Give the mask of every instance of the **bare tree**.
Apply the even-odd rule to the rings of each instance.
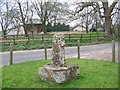
[[[40,20],[40,22],[41,22],[43,27],[42,31],[46,34],[47,32],[46,27],[46,23],[47,25],[48,21],[50,21],[51,18],[56,16],[54,15],[56,11],[55,10],[56,6],[57,8],[58,3],[55,1],[49,1],[51,0],[46,1],[42,0],[44,1],[40,0],[37,0],[39,1],[34,1],[34,6],[38,16],[39,16]],[[53,13],[54,13],[54,14],[53,15]]]
[[[117,19],[116,17],[117,21],[117,31],[118,35],[117,33],[119,43],[120,41],[120,1],[118,1],[118,5],[117,6],[118,9],[117,12],[118,10],[117,15]]]
[[[0,2],[1,7],[0,12],[0,23],[2,30],[4,38],[5,38],[8,33],[13,29],[14,29],[13,24],[12,26],[13,22],[12,24],[13,20],[14,16],[13,18],[14,12],[14,8],[11,6],[10,5],[11,3],[6,1],[4,2]],[[3,7],[5,8],[2,8]]]
[[[77,5],[78,5],[77,9],[75,13],[78,13],[82,11],[85,7],[89,7],[89,6],[93,7],[93,10],[97,12],[99,12],[99,14],[101,18],[105,18],[105,30],[107,33],[107,37],[109,38],[113,37],[111,35],[110,29],[111,25],[111,18],[113,10],[115,6],[118,2],[118,0],[114,0],[114,1],[109,7],[108,2],[108,0],[103,1],[105,0],[97,0],[102,2],[102,7],[104,11],[103,16],[101,13],[101,8],[98,2],[78,2]]]
[[[28,1],[24,2],[23,3],[18,0],[16,3],[17,3],[18,7],[18,11],[20,15],[19,18],[21,24],[22,22],[22,25],[24,29],[25,34],[27,37],[28,32],[26,31],[28,30],[27,23],[30,22],[31,19],[33,15],[33,12],[31,7],[32,7],[29,3]]]
[[[112,24],[111,20],[112,22],[111,18],[113,10],[118,1],[119,0],[115,0],[109,7],[108,2],[109,1],[106,2],[102,1],[102,3],[104,10],[104,16],[103,16],[105,19],[105,29],[107,33],[107,37],[110,38],[112,37],[111,33],[110,29],[111,31],[111,22]]]
[[[4,35],[7,35],[11,30],[16,29],[18,30],[17,34],[18,32],[19,34],[19,26],[22,25],[24,29],[24,31],[27,37],[27,32],[28,28],[27,28],[26,24],[30,22],[30,18],[31,19],[33,15],[33,11],[32,11],[33,9],[31,7],[32,3],[31,6],[28,1],[24,1],[22,2],[19,0],[11,2],[4,1],[6,2],[2,3],[4,2],[0,2],[4,5],[2,6],[7,8],[6,9],[2,8],[1,10],[0,8],[0,22],[2,29]]]
[[[80,24],[77,26],[81,26],[81,27],[86,29],[86,33],[88,33],[90,25],[94,24],[93,23],[92,20],[93,22],[94,17],[97,12],[94,8],[98,7],[97,6],[96,4],[96,7],[92,8],[92,7],[95,3],[91,5],[90,6],[91,2],[87,2],[87,4],[83,4],[86,2],[80,2],[80,4],[78,0],[78,2],[72,3],[71,5],[74,9],[69,10],[69,8],[67,12],[68,12],[68,21],[71,22],[76,22],[76,24]]]
[[[116,37],[117,37],[120,42],[120,0],[119,0],[117,6],[115,7],[116,11],[113,13],[113,17],[112,17],[114,20],[113,26],[115,26],[113,28],[115,29],[115,33],[114,31]]]

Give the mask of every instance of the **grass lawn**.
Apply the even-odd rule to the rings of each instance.
[[[44,48],[44,41],[45,40],[46,41],[47,45],[48,48],[52,47],[52,35],[50,34],[44,34],[44,38],[45,36],[44,40],[40,40],[42,39],[42,35],[34,35],[34,40],[32,35],[29,35],[30,40],[31,41],[27,42],[27,38],[25,36],[21,35],[18,36],[20,37],[14,37],[15,39],[14,50],[28,50],[39,49]],[[77,40],[80,40],[81,45],[93,44],[100,43],[108,42],[108,40],[107,40],[103,37],[103,33],[102,32],[98,34],[100,35],[98,36],[102,36],[98,38],[101,40],[99,42],[97,39],[97,33],[95,32],[90,32],[88,33],[83,35],[81,39],[81,34],[71,34],[70,37],[72,38],[69,38],[69,34],[65,34],[66,40],[65,38],[66,46],[75,46],[77,44]],[[11,41],[12,43],[13,41],[13,36],[6,36],[8,37],[2,40],[5,41],[3,40],[8,40],[7,42],[1,43],[2,47],[3,48],[0,48],[1,51],[6,52],[4,51],[9,51]],[[93,36],[95,35],[96,37],[91,37],[90,39],[90,34]]]
[[[93,60],[79,59],[81,60],[75,59],[69,59],[65,60],[68,62],[72,62],[78,64],[80,68],[80,74],[78,79],[66,82],[65,83],[60,85],[61,84],[54,84],[52,83],[50,84],[39,79],[38,70],[38,68],[43,66],[43,65],[48,63],[52,61],[50,60],[44,60],[32,61],[21,63],[15,64],[10,66],[6,66],[2,68],[2,88],[118,88],[118,64],[106,61],[99,61]]]
[[[44,48],[44,41],[40,40],[31,40],[29,41],[31,42],[27,43],[23,41],[19,42],[16,42],[14,46],[14,50],[27,50],[40,49]],[[89,39],[83,39],[81,40],[80,41],[81,45],[86,45],[91,44],[102,43],[111,42],[107,40],[106,40],[102,39],[104,40],[98,41],[95,39],[94,40],[92,39],[91,43]],[[66,46],[76,46],[77,44],[77,39],[69,39],[71,40],[67,39],[69,40],[65,40],[66,44]],[[6,52],[4,51],[9,51],[10,46],[10,42],[8,43],[4,43],[0,44],[2,45],[2,48],[0,48],[1,49],[3,49],[0,51]],[[52,40],[46,40],[47,46],[47,48],[51,48],[52,46]]]

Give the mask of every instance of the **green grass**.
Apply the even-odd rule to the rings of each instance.
[[[104,32],[89,32],[85,34],[82,34],[84,38],[85,37],[89,37],[91,33],[91,36],[97,36],[98,33],[100,37],[103,37],[104,36]],[[78,37],[78,38],[82,35],[80,34],[71,34],[71,36]]]
[[[30,40],[27,44],[27,39],[28,41],[27,37],[23,36],[25,35],[19,35],[17,38],[15,35],[14,39],[15,38],[14,50],[27,50],[40,49],[44,48],[44,41],[40,39],[42,39],[42,35],[41,35],[37,34],[39,35],[34,35],[34,40],[32,35],[29,35]],[[79,39],[81,38],[81,34],[71,34],[70,37],[71,37],[69,40],[69,34],[65,34],[66,39],[65,40],[66,42],[66,46],[75,46],[77,44],[77,40],[80,40],[80,43],[84,45],[89,44],[94,44],[98,43],[97,37],[91,37],[91,40],[90,38],[90,34],[93,36],[98,34],[95,32],[90,32],[88,33],[83,35],[82,38],[83,39]],[[2,48],[0,50],[4,52],[4,51],[8,51],[11,49],[9,49],[10,47],[10,43],[13,42],[13,36],[7,36],[7,38],[2,40],[7,41],[6,43],[2,43]],[[47,45],[48,48],[52,47],[52,35],[50,34],[44,34],[44,38],[45,36],[44,40],[46,41]],[[102,36],[98,38],[101,38],[101,42],[100,40],[99,43],[103,42],[107,42],[107,40],[103,39],[103,33],[99,33],[99,36]],[[23,40],[25,41],[22,41]]]
[[[43,65],[48,63],[52,61],[50,60],[43,60],[33,61],[21,63],[15,64],[10,66],[6,66],[2,68],[2,88],[118,88],[118,64],[106,61],[99,61],[93,60],[79,59],[81,60],[75,59],[69,59],[65,60],[68,62],[72,62],[78,64],[80,68],[80,72],[79,79],[76,79],[71,81],[65,82],[66,83],[59,85],[61,84],[54,84],[52,83],[50,84],[39,79],[38,70],[38,68],[43,66]]]
[[[0,90],[1,90],[2,86],[2,68],[0,68]]]
[[[44,41],[40,40],[30,40],[28,43],[24,41],[18,42],[17,41],[14,45],[14,50],[27,50],[40,49],[44,48]],[[85,38],[81,40],[79,38],[81,45],[93,44],[100,43],[110,42],[107,40],[102,39],[99,41],[98,42],[96,38],[92,38],[91,42],[90,39],[87,39]],[[77,40],[79,39],[71,39],[69,40],[68,38],[66,41],[65,39],[66,45],[67,46],[76,46],[77,44]],[[3,43],[1,44],[2,46],[1,50],[2,49],[1,51],[5,52],[3,51],[9,51],[10,45],[11,42],[7,43]],[[46,40],[47,46],[47,48],[51,48],[52,46],[52,40]]]

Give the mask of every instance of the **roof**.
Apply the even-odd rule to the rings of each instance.
[[[78,27],[83,27],[84,28],[82,25],[78,24],[74,25],[74,26],[70,28],[72,30]]]

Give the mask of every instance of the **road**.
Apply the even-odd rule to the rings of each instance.
[[[111,43],[107,43],[105,44],[89,45],[85,46],[81,46],[80,49],[80,54],[81,58],[91,59],[102,60],[112,60],[112,45]],[[18,51],[14,51],[13,54],[13,63],[26,62],[24,61],[39,60],[44,59],[44,49],[40,49],[38,50],[34,50]],[[75,47],[65,47],[65,57],[68,58],[77,58],[77,46],[73,46]],[[0,66],[9,65],[9,54],[11,53],[7,52],[3,52],[3,54],[1,51],[0,56],[2,56],[1,62],[2,62]],[[48,60],[49,59],[53,58],[52,57],[52,53],[51,55],[52,49],[47,49]],[[118,63],[118,43],[114,44],[116,45],[116,57]]]

